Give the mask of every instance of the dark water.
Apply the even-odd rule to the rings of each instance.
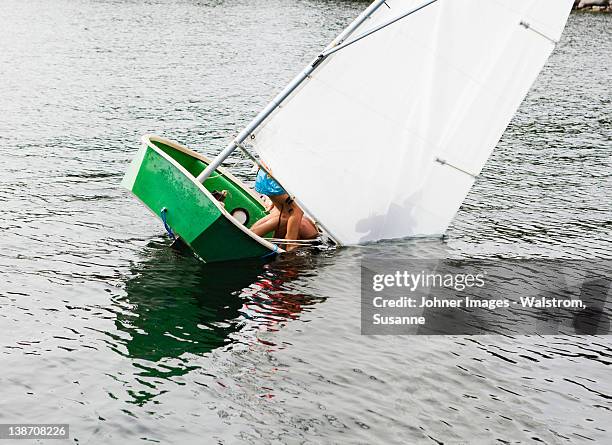
[[[144,132],[163,134],[208,154],[217,152],[289,78],[367,4],[355,1],[238,0],[234,1],[37,1],[3,0],[0,4],[0,198],[3,225],[0,258],[0,350],[2,354],[0,422],[70,422],[72,441],[91,444],[152,442],[171,443],[610,443],[612,439],[611,336],[484,337],[365,337],[359,335],[359,263],[364,252],[389,258],[442,257],[608,258],[612,247],[611,73],[612,16],[573,14],[563,39],[454,222],[446,240],[397,241],[364,247],[288,256],[269,264],[249,263],[205,267],[188,255],[170,249],[160,223],[117,185]],[[238,162],[237,168],[246,179],[247,164]]]

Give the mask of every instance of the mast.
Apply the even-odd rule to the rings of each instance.
[[[376,0],[333,41],[297,76],[246,126],[226,148],[221,151],[196,179],[202,184],[247,138],[283,101],[305,81],[328,56],[334,52],[328,51],[344,43],[346,39],[378,9],[385,4],[385,0]]]

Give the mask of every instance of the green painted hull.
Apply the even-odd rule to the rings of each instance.
[[[195,179],[209,163],[208,159],[175,142],[154,136],[144,136],[143,145],[130,165],[121,184],[128,189],[148,207],[158,218],[162,219],[162,209],[166,209],[165,216],[167,224],[204,262],[216,262],[268,256],[280,250],[277,246],[253,234],[249,229],[252,224],[267,214],[263,205],[257,196],[221,167],[202,185]],[[236,209],[243,209],[248,215],[248,221],[243,225],[230,215]],[[210,193],[214,191],[228,190],[228,194],[223,206]]]

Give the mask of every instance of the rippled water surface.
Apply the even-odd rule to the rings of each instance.
[[[365,337],[359,335],[359,263],[364,252],[389,258],[434,257],[607,258],[612,247],[611,74],[612,16],[574,14],[557,49],[462,208],[444,240],[397,241],[350,249],[289,255],[273,262],[204,266],[185,253],[171,249],[159,222],[117,185],[144,132],[164,134],[205,153],[216,153],[288,79],[368,3],[355,1],[277,0],[38,1],[4,0],[0,3],[0,198],[3,225],[0,257],[0,350],[2,354],[0,422],[70,422],[73,442],[85,444],[154,442],[171,443],[612,443],[611,336],[480,337]],[[238,172],[248,180],[248,165],[236,158]]]

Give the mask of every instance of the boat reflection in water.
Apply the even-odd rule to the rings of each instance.
[[[141,260],[132,267],[122,295],[113,299],[116,315],[112,349],[129,360],[117,379],[124,383],[121,387],[130,403],[141,405],[157,402],[159,395],[173,390],[188,375],[201,385],[201,380],[211,379],[222,385],[236,366],[247,366],[241,351],[262,346],[268,351],[286,348],[286,343],[274,344],[276,335],[261,335],[263,331],[275,331],[297,319],[304,320],[312,315],[307,312],[323,309],[319,304],[328,298],[349,292],[356,297],[349,306],[341,305],[347,328],[358,332],[359,312],[359,273],[364,254],[375,260],[395,253],[419,257],[440,257],[445,245],[440,241],[407,241],[381,244],[362,249],[349,249],[322,251],[315,250],[284,254],[271,261],[259,260],[206,264],[199,261],[189,252],[169,248],[167,243],[153,242],[141,251]],[[335,313],[341,309],[333,304],[325,310]],[[227,355],[229,350],[237,350],[237,355]],[[131,379],[124,374],[133,374]]]
[[[130,358],[156,363],[180,358],[186,354],[203,355],[221,347],[231,348],[236,343],[257,341],[255,333],[261,330],[275,330],[285,321],[298,318],[304,307],[318,303],[322,298],[311,297],[291,290],[290,282],[309,270],[310,256],[273,261],[257,260],[212,264],[203,264],[186,251],[169,248],[165,245],[151,243],[145,251],[149,253],[143,261],[132,268],[132,275],[125,283],[125,296],[115,299],[115,304],[120,306],[115,323],[118,330],[128,335],[119,340],[125,347]],[[184,366],[188,360],[180,360],[183,366],[151,367],[148,374],[156,377],[184,375],[194,367]]]

